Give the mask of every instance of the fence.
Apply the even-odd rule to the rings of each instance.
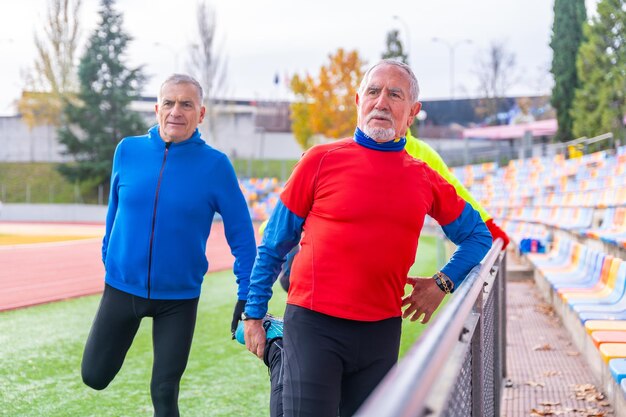
[[[29,182],[8,185],[4,183],[0,182],[0,201],[7,203],[44,204],[84,204],[82,203],[103,205],[107,204],[108,196],[104,185],[99,185],[85,193],[78,184],[46,184],[42,181],[38,181],[33,184]]]
[[[506,281],[506,255],[501,251],[502,241],[498,238],[480,265],[474,268],[418,342],[389,373],[356,414],[359,417],[400,417],[449,416],[500,417],[501,387],[506,371],[506,323],[505,319]]]

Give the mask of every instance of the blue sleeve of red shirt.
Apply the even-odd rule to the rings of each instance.
[[[256,258],[250,279],[250,283],[245,312],[249,317],[260,318],[264,317],[268,308],[268,303],[272,295],[272,286],[280,272],[287,255],[300,241],[304,219],[294,214],[279,200],[270,218],[263,234],[262,242],[258,249]]]
[[[492,243],[492,237],[485,224],[480,217],[480,215],[467,201],[463,210],[459,216],[452,222],[442,227],[445,234],[457,247],[451,258],[441,271],[453,281],[455,290],[474,266],[480,263],[491,247]]]

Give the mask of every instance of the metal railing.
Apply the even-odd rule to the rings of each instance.
[[[475,267],[455,292],[444,309],[409,352],[387,375],[357,413],[357,417],[398,417],[453,416],[496,417],[500,415],[501,388],[506,372],[505,363],[506,333],[505,310],[506,282],[505,269],[506,257],[502,249],[502,241],[498,239],[480,264]]]
[[[570,149],[574,148],[579,150],[582,155],[589,153],[590,145],[604,141],[608,141],[607,149],[617,149],[620,145],[619,139],[615,140],[613,133],[609,132],[591,138],[583,137],[566,142],[554,143],[546,146],[554,153],[559,154],[565,154],[570,156]]]

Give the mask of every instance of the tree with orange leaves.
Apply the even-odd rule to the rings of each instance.
[[[329,63],[321,67],[318,77],[314,78],[308,74],[303,77],[296,75],[291,79],[291,88],[297,99],[291,106],[292,129],[297,140],[304,150],[314,145],[319,138],[337,139],[351,135],[356,125],[355,97],[359,83],[364,74],[363,69],[365,63],[359,56],[357,50],[347,52],[340,47],[335,53],[329,55]]]

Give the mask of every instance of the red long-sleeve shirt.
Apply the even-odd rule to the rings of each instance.
[[[425,215],[429,215],[445,226],[459,217],[466,204],[456,193],[452,186],[424,163],[413,158],[403,150],[398,152],[385,152],[369,149],[350,138],[311,148],[297,165],[281,196],[282,203],[297,216],[305,219],[300,252],[294,261],[291,284],[287,302],[329,315],[353,320],[374,321],[401,315],[401,301],[408,272],[414,262],[419,238]]]

